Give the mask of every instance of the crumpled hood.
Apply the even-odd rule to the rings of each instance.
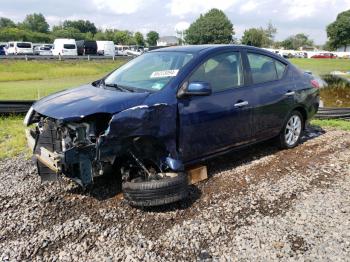
[[[38,101],[33,105],[33,109],[39,113],[46,116],[67,121],[72,120],[70,121],[78,120],[86,116],[97,113],[109,113],[113,114],[141,104],[150,93],[141,93],[123,92],[116,90],[110,90],[89,85],[85,85],[83,86],[66,90],[50,95]]]

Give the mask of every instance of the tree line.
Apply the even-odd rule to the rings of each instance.
[[[15,40],[37,42],[51,42],[56,38],[70,38],[82,40],[110,40],[118,44],[129,45],[152,46],[156,45],[159,35],[156,31],[149,31],[145,38],[142,33],[125,30],[111,29],[102,30],[97,28],[94,23],[87,20],[66,20],[61,23],[50,28],[44,16],[40,13],[28,14],[22,22],[16,23],[8,18],[0,17],[0,41],[5,42]],[[291,49],[297,49],[303,46],[313,46],[315,42],[302,32],[291,36],[282,41],[275,41],[275,36],[278,30],[270,21],[266,27],[250,28],[245,30],[241,39],[235,38],[235,31],[232,23],[223,11],[214,8],[199,16],[184,33],[184,39],[179,39],[187,44],[220,44],[239,43],[259,47],[267,47]],[[339,14],[334,22],[327,26],[326,30],[327,32],[328,40],[324,47],[327,50],[333,50],[343,46],[350,45],[350,10]]]
[[[150,46],[155,46],[160,35],[155,31],[149,31],[145,38],[141,32],[133,32],[126,30],[109,29],[103,30],[96,27],[94,23],[87,20],[66,20],[59,24],[52,27],[51,30],[43,14],[40,13],[28,14],[22,22],[16,23],[10,19],[5,17],[0,17],[0,42],[17,41],[23,41],[50,43],[57,38],[72,38],[78,40],[109,40],[122,45],[136,45],[145,46],[146,44]]]
[[[302,32],[291,36],[282,41],[275,41],[275,36],[277,32],[277,29],[270,21],[266,27],[251,28],[244,31],[242,38],[240,40],[235,38],[235,33],[233,24],[228,18],[223,11],[217,9],[213,9],[205,14],[200,16],[195,22],[191,24],[189,28],[185,33],[185,42],[189,44],[220,44],[239,43],[252,46],[261,47],[292,49],[298,49],[304,46],[314,46],[314,42],[309,36]],[[327,26],[326,30],[328,38],[329,39],[323,48],[330,51],[343,46],[350,45],[350,10],[338,14],[336,21]]]

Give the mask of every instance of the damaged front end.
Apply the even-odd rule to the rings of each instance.
[[[98,133],[107,128],[106,126],[98,126],[95,119],[87,120],[83,122],[73,122],[67,123],[47,117],[42,116],[32,111],[30,123],[34,123],[33,127],[25,130],[29,147],[33,150],[33,154],[37,160],[38,172],[43,181],[49,181],[56,180],[58,176],[62,174],[74,180],[83,187],[92,183],[93,177],[99,173],[101,169],[100,164],[96,160],[96,141]],[[109,122],[105,118],[103,122]]]
[[[30,126],[26,131],[28,143],[37,161],[38,173],[43,181],[52,181],[63,175],[70,178],[83,187],[93,184],[93,178],[104,173],[117,165],[124,181],[133,179],[136,174],[142,173],[148,175],[152,172],[177,171],[183,170],[182,162],[176,159],[176,124],[172,116],[177,110],[164,104],[158,104],[151,106],[140,106],[127,109],[114,115],[106,113],[92,115],[74,121],[56,119],[42,115],[31,108],[24,121],[25,126]],[[138,166],[137,172],[132,171]]]

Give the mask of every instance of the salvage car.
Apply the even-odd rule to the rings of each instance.
[[[298,69],[284,58],[268,51],[248,46],[222,45],[171,47],[148,52],[134,59],[102,78],[90,84],[56,93],[37,101],[29,110],[24,120],[29,145],[32,149],[37,162],[38,172],[42,180],[53,180],[62,175],[69,177],[85,188],[93,183],[95,177],[109,173],[120,178],[125,199],[134,206],[155,206],[182,200],[188,195],[188,180],[185,170],[188,165],[198,163],[235,149],[238,155],[240,148],[273,138],[282,148],[289,149],[298,145],[303,130],[308,122],[318,110],[319,102],[319,86],[313,76]]]

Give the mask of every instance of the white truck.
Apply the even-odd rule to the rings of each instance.
[[[77,48],[76,43],[74,39],[55,39],[54,44],[54,46],[52,50],[52,55],[57,56],[77,56]]]
[[[97,43],[97,53],[98,55],[109,56],[114,56],[116,55],[115,50],[115,46],[113,41],[96,41]]]

